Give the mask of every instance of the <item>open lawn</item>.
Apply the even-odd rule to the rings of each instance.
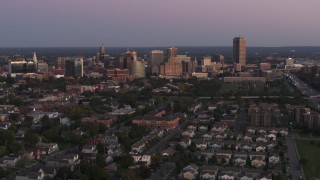
[[[297,139],[295,140],[299,153],[301,159],[305,159],[306,162],[302,165],[306,179],[310,179],[312,177],[320,177],[320,140],[318,139],[313,140],[309,139],[308,140],[304,139]]]

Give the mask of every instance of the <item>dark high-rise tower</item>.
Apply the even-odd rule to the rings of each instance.
[[[246,64],[246,39],[243,37],[235,37],[233,40],[233,61],[238,64],[241,64],[241,66],[245,66]]]
[[[104,62],[107,58],[107,54],[105,53],[105,49],[103,43],[102,43],[100,47],[99,51],[96,56],[97,62]]]

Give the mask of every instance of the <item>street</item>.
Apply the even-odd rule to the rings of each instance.
[[[287,155],[289,159],[289,173],[292,177],[293,180],[297,180],[301,179],[300,176],[304,177],[303,173],[302,172],[302,167],[300,166],[299,159],[299,154],[298,154],[296,146],[294,141],[294,137],[292,133],[290,133],[287,138],[286,141],[288,148],[287,148],[288,150]],[[306,178],[302,178],[304,179]]]

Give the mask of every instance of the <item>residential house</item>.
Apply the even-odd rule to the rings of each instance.
[[[198,130],[203,132],[208,131],[208,126],[206,125],[200,125],[198,128]]]
[[[139,141],[135,143],[131,146],[131,152],[136,153],[141,153],[144,149],[146,145],[147,144],[143,141]]]
[[[184,138],[178,143],[184,148],[186,148],[190,146],[191,144],[191,140],[188,138]]]
[[[243,174],[244,175],[240,176],[240,180],[254,180],[258,179],[258,178],[261,174],[263,172],[259,169],[245,169],[243,170]]]
[[[96,158],[96,154],[97,156],[98,150],[96,149],[96,145],[92,145],[86,144],[88,145],[84,145],[82,148],[82,149],[81,153],[84,160],[95,160]]]
[[[22,158],[19,156],[6,156],[0,159],[0,167],[7,168],[5,167],[13,168],[17,165],[15,164]]]
[[[252,127],[248,127],[250,128],[247,128],[247,132],[251,134],[252,135],[254,135],[256,133],[256,129]]]
[[[43,180],[45,177],[45,175],[43,171],[39,172],[28,172],[25,174],[20,175],[20,174],[15,177],[15,180]]]
[[[261,137],[256,138],[256,142],[263,142],[267,143],[268,141],[266,137],[265,137],[259,136]]]
[[[265,160],[265,152],[252,152],[249,154],[250,160],[256,159],[254,158],[258,158],[264,160]]]
[[[9,124],[2,122],[0,124],[0,130],[6,130],[11,126]]]
[[[223,133],[223,132],[227,131],[228,128],[227,124],[219,122],[214,124],[213,123],[211,130],[212,132],[219,133]]]
[[[242,144],[238,144],[236,148],[237,149],[239,149],[244,151],[248,151],[248,152],[252,151],[253,147],[253,144],[249,143],[240,143]]]
[[[188,125],[187,127],[187,131],[188,130],[196,131],[197,129],[197,125]]]
[[[219,140],[224,140],[226,137],[226,135],[222,133],[221,133],[214,135],[214,139]]]
[[[260,128],[258,131],[259,134],[262,135],[267,133],[267,129],[265,128]]]
[[[208,145],[206,140],[204,139],[195,139],[194,142],[197,148],[201,150],[207,149],[207,145]]]
[[[232,156],[232,151],[230,150],[217,150],[216,154],[215,155],[216,158],[218,163],[224,164],[228,164]]]
[[[201,176],[202,179],[207,180],[215,180],[218,174],[218,170],[219,170],[218,166],[207,165],[203,165],[201,169],[202,169]]]
[[[147,166],[151,164],[151,155],[146,155],[135,154],[131,155],[134,160],[134,163],[143,164],[145,166]]]
[[[221,149],[222,147],[222,142],[221,141],[213,140],[209,142],[208,145],[209,148],[215,150]]]
[[[265,152],[267,147],[267,144],[265,143],[258,143],[256,146],[255,151],[258,152]]]
[[[280,157],[276,154],[271,155],[269,158],[268,157],[269,163],[274,165],[279,163],[280,161]]]
[[[194,130],[187,130],[183,132],[182,131],[182,136],[185,137],[191,138],[195,135]]]
[[[258,180],[272,180],[272,176],[270,175],[266,176],[262,176],[261,178],[258,178]]]
[[[173,156],[176,151],[171,147],[168,148],[161,152],[161,155],[164,156]]]
[[[200,155],[205,157],[206,158],[206,162],[207,161],[214,156],[215,153],[214,150],[202,150],[201,152],[200,150]]]
[[[265,160],[264,160],[260,158],[253,158],[255,159],[251,160],[251,165],[257,168],[261,168],[265,166],[266,164]]]
[[[45,143],[39,142],[41,143],[37,143],[36,146],[40,151],[41,155],[47,155],[52,153],[58,150],[59,150],[58,144],[56,143]]]
[[[46,177],[54,178],[56,176],[57,172],[56,168],[54,167],[44,166],[39,169],[39,173],[44,174],[45,174],[45,178]]]
[[[219,179],[224,180],[233,180],[237,179],[237,178],[241,173],[241,169],[237,167],[223,167],[225,168],[221,168],[220,175],[219,174]]]
[[[184,179],[191,180],[196,179],[196,177],[198,174],[198,166],[194,164],[191,164],[187,166],[182,169],[180,173],[180,177]]]
[[[235,142],[232,140],[226,140],[221,143],[223,143],[223,147],[226,149],[231,149],[231,150],[235,148],[236,146]]]
[[[206,133],[202,135],[203,139],[207,140],[211,140],[213,138],[213,134],[210,133]]]
[[[250,134],[245,134],[243,138],[243,141],[246,142],[252,142],[253,140],[252,139],[252,135]]]
[[[234,152],[234,157],[233,155],[234,161],[234,165],[237,166],[241,166],[241,167],[246,165],[247,158],[248,156],[247,152]]]
[[[275,134],[269,133],[271,134],[269,134],[264,137],[271,141],[276,141],[277,138]]]

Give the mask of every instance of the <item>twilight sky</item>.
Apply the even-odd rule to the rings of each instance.
[[[320,46],[320,0],[0,0],[0,47],[64,47],[71,46],[80,47],[99,46],[103,41],[106,47],[153,46],[231,46],[233,37],[241,35],[247,37],[247,46],[293,46],[297,45]]]

